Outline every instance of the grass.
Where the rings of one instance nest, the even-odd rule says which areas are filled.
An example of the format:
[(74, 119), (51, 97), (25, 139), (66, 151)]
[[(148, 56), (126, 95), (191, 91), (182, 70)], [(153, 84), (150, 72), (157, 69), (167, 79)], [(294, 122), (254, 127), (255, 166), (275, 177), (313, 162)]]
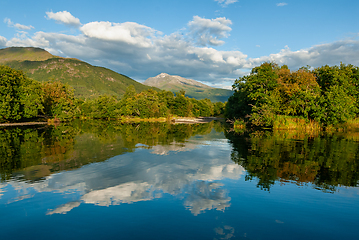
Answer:
[(288, 116), (278, 115), (275, 120), (273, 124), (273, 129), (276, 130), (302, 130), (306, 132), (317, 132), (322, 130), (322, 125), (314, 120), (310, 120), (298, 117), (294, 117)]
[(342, 123), (332, 126), (328, 126), (326, 127), (326, 131), (331, 132), (340, 132), (355, 131), (359, 131), (359, 118), (354, 118), (356, 119), (351, 119), (344, 123)]

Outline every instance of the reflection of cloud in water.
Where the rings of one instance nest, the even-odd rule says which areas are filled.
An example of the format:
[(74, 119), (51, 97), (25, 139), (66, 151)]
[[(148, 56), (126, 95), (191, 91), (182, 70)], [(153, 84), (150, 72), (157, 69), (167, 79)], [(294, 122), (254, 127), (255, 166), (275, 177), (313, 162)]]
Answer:
[(100, 190), (92, 191), (86, 194), (81, 198), (85, 203), (89, 203), (98, 205), (103, 206), (118, 205), (121, 203), (131, 203), (140, 201), (144, 201), (153, 199), (152, 194), (148, 189), (150, 188), (150, 185), (146, 183), (137, 183), (131, 182), (108, 188)]
[(60, 206), (55, 209), (56, 210), (50, 211), (46, 214), (48, 215), (57, 214), (65, 214), (70, 211), (74, 208), (78, 207), (80, 204), (81, 203), (77, 201), (75, 202), (70, 202)]
[[(235, 236), (234, 235), (235, 229), (233, 227), (227, 225), (223, 226), (223, 229), (222, 227), (218, 227), (214, 229), (217, 235), (219, 235), (219, 239), (230, 239)], [(215, 240), (217, 239), (216, 237)]]
[(6, 191), (2, 190), (8, 185), (6, 184), (0, 183), (0, 200), (1, 198), (2, 197), (4, 192)]
[[(185, 206), (195, 215), (203, 212), (208, 209), (223, 210), (230, 206), (230, 199), (222, 185), (217, 181), (225, 178), (238, 179), (244, 173), (244, 169), (231, 161), (227, 143), (219, 141), (213, 142), (206, 141), (206, 146), (201, 143), (196, 145), (193, 140), (189, 152), (170, 152), (166, 155), (150, 154), (148, 149), (139, 148), (135, 152), (117, 156), (103, 162), (86, 165), (79, 169), (54, 174), (48, 177), (44, 181), (31, 183), (13, 181), (9, 182), (17, 191), (19, 195), (26, 195), (27, 188), (39, 192), (56, 192), (69, 193), (76, 192), (81, 195), (81, 202), (103, 206), (115, 205), (150, 200), (160, 196), (155, 194), (161, 192), (176, 195), (185, 193)], [(61, 206), (47, 214), (65, 213), (78, 206), (79, 202), (73, 202)]]
[(168, 155), (170, 151), (171, 152), (174, 152), (189, 151), (198, 147), (198, 144), (188, 143), (189, 142), (185, 143), (172, 142), (171, 144), (167, 145), (157, 145), (152, 147), (151, 149), (152, 149), (151, 153), (161, 155)]
[(195, 216), (207, 210), (215, 209), (220, 211), (224, 211), (224, 209), (230, 206), (230, 197), (228, 197), (225, 190), (220, 188), (222, 184), (215, 182), (210, 182), (198, 181), (193, 184), (190, 188), (188, 192), (189, 196), (186, 199), (184, 204)]

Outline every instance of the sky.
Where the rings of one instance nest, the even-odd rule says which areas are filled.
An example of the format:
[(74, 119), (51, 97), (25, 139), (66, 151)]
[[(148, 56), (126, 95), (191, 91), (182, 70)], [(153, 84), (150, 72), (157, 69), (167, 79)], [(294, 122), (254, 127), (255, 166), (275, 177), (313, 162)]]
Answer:
[(118, 1), (108, 0), (96, 1), (68, 0), (56, 1), (0, 0), (0, 49), (15, 46), (42, 48), (57, 56), (76, 58), (94, 65), (105, 67), (130, 77), (140, 82), (162, 73), (166, 73), (196, 80), (211, 86), (230, 89), (235, 80), (249, 73), (252, 68), (269, 61), (282, 65), (286, 64), (292, 71), (304, 66), (319, 67), (325, 65), (351, 64), (359, 66), (359, 0), (285, 0), (281, 1), (269, 0), (153, 0), (144, 0)]

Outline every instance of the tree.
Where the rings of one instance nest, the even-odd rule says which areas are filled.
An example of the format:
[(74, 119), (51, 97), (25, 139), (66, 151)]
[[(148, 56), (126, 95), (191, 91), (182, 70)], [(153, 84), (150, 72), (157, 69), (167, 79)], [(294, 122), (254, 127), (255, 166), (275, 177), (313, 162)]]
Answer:
[(172, 114), (183, 117), (187, 117), (192, 115), (191, 108), (192, 110), (192, 105), (190, 100), (188, 99), (190, 98), (185, 97), (185, 92), (186, 91), (182, 90), (178, 93), (176, 93), (176, 95), (174, 99), (169, 103), (170, 105), (170, 109)]
[(164, 102), (160, 102), (156, 91), (150, 89), (148, 90), (142, 91), (141, 93), (136, 96), (136, 102), (135, 104), (136, 114), (142, 118), (164, 117), (167, 116), (168, 112), (167, 106)]
[(253, 68), (250, 75), (242, 77), (235, 81), (234, 85), (232, 87), (234, 91), (234, 95), (229, 98), (226, 108), (226, 116), (231, 118), (244, 118), (248, 116), (253, 124), (258, 125), (271, 125), (275, 116), (280, 110), (280, 101), (278, 92), (275, 91), (278, 85), (277, 78), (278, 80), (278, 74), (279, 67), (274, 63), (265, 62), (261, 66)]
[(37, 116), (39, 112), (43, 109), (41, 91), (40, 84), (28, 78), (24, 75), (22, 71), (18, 71), (6, 66), (0, 66), (0, 122), (10, 121), (14, 121), (19, 120), (25, 118), (31, 118)]
[(293, 72), (286, 68), (281, 68), (278, 72), (278, 91), (280, 92), (281, 104), (281, 114), (291, 116), (301, 116), (308, 119), (315, 109), (315, 103), (319, 100), (320, 92), (320, 88), (316, 80), (315, 75), (305, 68), (302, 68), (297, 71)]
[(55, 82), (48, 82), (44, 83), (42, 87), (44, 104), (45, 114), (62, 120), (73, 118), (78, 110), (76, 107), (74, 95), (73, 90), (67, 85), (63, 84), (57, 81)]
[(225, 103), (221, 102), (217, 102), (213, 104), (213, 106), (214, 116), (218, 116), (224, 113), (225, 105)]
[(316, 80), (321, 88), (321, 97), (320, 102), (321, 108), (316, 108), (318, 109), (315, 113), (316, 119), (326, 124), (335, 124), (344, 122), (355, 117), (359, 111), (357, 104), (359, 101), (359, 68), (352, 65), (346, 65), (341, 63), (340, 66), (330, 66), (326, 65), (313, 70), (314, 75), (316, 76)]

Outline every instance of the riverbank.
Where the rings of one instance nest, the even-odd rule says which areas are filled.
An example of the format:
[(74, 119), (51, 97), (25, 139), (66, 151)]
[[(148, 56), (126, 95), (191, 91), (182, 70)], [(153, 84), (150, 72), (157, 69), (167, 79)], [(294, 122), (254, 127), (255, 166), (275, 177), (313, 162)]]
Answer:
[[(150, 122), (169, 122), (173, 124), (189, 124), (204, 123), (208, 123), (215, 120), (218, 121), (224, 121), (224, 118), (212, 117), (182, 117), (160, 118), (131, 118), (128, 117), (124, 118), (114, 120), (123, 123), (129, 123)], [(61, 122), (56, 119), (50, 119), (46, 122), (30, 122), (8, 123), (4, 123), (0, 124), (0, 127), (17, 126), (22, 126), (43, 125), (50, 125)], [(92, 120), (90, 119), (81, 119), (84, 120)]]
[(171, 122), (177, 124), (185, 124), (202, 123), (208, 123), (215, 120), (220, 121), (224, 121), (224, 118), (212, 117), (199, 117), (195, 118), (185, 117), (181, 117), (179, 118), (175, 118), (171, 119)]
[(0, 127), (15, 126), (25, 126), (40, 125), (46, 125), (49, 123), (47, 122), (23, 122), (19, 123), (4, 123), (0, 124)]

